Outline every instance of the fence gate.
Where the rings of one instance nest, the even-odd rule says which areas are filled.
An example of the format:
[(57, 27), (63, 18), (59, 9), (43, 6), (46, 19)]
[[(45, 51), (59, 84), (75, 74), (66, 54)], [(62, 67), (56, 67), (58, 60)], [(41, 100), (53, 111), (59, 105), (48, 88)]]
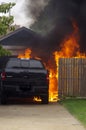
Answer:
[(62, 97), (72, 96), (79, 97), (86, 97), (86, 58), (61, 58), (59, 59), (58, 74), (58, 91), (60, 99)]

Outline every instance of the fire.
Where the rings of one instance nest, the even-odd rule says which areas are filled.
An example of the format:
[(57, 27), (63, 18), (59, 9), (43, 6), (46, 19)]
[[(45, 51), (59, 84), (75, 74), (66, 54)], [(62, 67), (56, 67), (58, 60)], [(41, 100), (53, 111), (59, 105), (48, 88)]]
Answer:
[(81, 58), (86, 57), (86, 54), (85, 53), (81, 53), (80, 51), (80, 47), (78, 43), (79, 42), (78, 29), (78, 28), (75, 23), (74, 25), (73, 23), (74, 31), (71, 35), (72, 36), (67, 37), (63, 42), (60, 47), (60, 51), (55, 51), (54, 54), (56, 63), (58, 63), (59, 58), (72, 58), (70, 57)]
[(68, 58), (75, 57), (79, 58), (82, 57), (86, 57), (86, 54), (81, 53), (80, 51), (80, 47), (78, 43), (79, 41), (79, 33), (78, 35), (79, 30), (76, 24), (77, 23), (73, 23), (74, 32), (68, 37), (65, 39), (64, 40), (60, 47), (60, 51), (58, 51), (54, 52), (55, 58), (55, 59), (57, 62), (59, 58)]
[[(81, 53), (80, 51), (80, 47), (78, 43), (79, 41), (79, 37), (78, 32), (79, 30), (76, 24), (74, 22), (73, 24), (74, 32), (68, 37), (65, 39), (64, 40), (60, 47), (60, 51), (56, 51), (54, 52), (54, 56), (56, 64), (56, 76), (54, 77), (57, 77), (57, 82), (58, 80), (58, 64), (59, 58), (74, 58), (72, 57), (77, 58), (86, 58), (86, 54), (85, 53)], [(52, 83), (52, 80), (51, 81)]]
[(56, 88), (57, 84), (57, 77), (56, 72), (52, 69), (48, 70), (50, 71), (49, 78), (49, 101), (52, 102), (58, 101), (57, 100), (57, 95), (58, 97), (57, 92), (57, 86)]
[(43, 100), (39, 97), (35, 97), (34, 96), (33, 101), (40, 102)]
[[(76, 24), (77, 23), (73, 23), (74, 32), (69, 36), (65, 38), (60, 46), (60, 51), (56, 51), (52, 54), (54, 57), (54, 61), (56, 65), (55, 67), (51, 67), (51, 64), (53, 63), (49, 63), (47, 67), (50, 73), (49, 76), (49, 100), (50, 102), (54, 102), (58, 100), (59, 100), (58, 97), (58, 64), (59, 58), (74, 58), (72, 57), (79, 58), (83, 58), (85, 57), (86, 59), (86, 55), (84, 52), (84, 54), (80, 52), (80, 47), (78, 43), (79, 43), (79, 36), (78, 34), (79, 30)], [(33, 52), (29, 49), (26, 49), (25, 52), (25, 54), (19, 54), (18, 58), (31, 58), (31, 52)], [(34, 100), (36, 101), (40, 101), (42, 100), (38, 97), (34, 97)]]
[(31, 58), (31, 49), (27, 48), (29, 49), (26, 49), (24, 54), (20, 54), (19, 53), (18, 58), (27, 58), (25, 59), (30, 58)]

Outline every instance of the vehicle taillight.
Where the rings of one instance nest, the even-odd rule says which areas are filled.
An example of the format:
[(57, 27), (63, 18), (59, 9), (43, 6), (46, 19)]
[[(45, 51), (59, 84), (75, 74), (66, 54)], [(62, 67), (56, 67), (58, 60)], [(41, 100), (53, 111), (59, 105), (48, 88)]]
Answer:
[(1, 75), (2, 80), (5, 80), (6, 78), (6, 73), (4, 72), (2, 72)]

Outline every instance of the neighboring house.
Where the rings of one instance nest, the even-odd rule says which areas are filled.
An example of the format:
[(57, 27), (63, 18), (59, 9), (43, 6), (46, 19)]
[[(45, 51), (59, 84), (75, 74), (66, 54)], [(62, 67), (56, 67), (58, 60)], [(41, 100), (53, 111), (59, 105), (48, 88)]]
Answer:
[(19, 28), (13, 32), (12, 32), (1, 38), (0, 39), (0, 45), (4, 46), (2, 47), (11, 51), (13, 55), (18, 55), (20, 53), (25, 52), (23, 51), (27, 48), (31, 48), (34, 44), (35, 47), (35, 43), (38, 42), (39, 37), (36, 33), (29, 29), (25, 27), (20, 27), (22, 28)]

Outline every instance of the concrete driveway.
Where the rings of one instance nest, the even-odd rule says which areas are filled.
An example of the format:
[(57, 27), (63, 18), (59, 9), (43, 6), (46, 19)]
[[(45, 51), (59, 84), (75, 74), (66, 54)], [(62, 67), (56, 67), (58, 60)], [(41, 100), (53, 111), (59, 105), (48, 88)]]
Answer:
[(22, 105), (10, 105), (12, 104), (5, 106), (0, 106), (0, 130), (85, 130), (85, 128), (67, 111), (64, 107), (57, 103), (51, 103), (47, 105), (44, 105), (30, 104)]

